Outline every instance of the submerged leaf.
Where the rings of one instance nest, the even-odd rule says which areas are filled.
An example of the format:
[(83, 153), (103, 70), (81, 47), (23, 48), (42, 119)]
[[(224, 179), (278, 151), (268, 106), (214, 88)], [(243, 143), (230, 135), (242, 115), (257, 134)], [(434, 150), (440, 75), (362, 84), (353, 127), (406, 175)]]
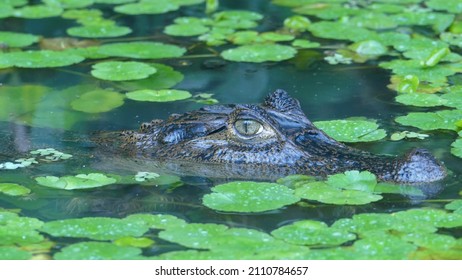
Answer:
[(138, 101), (164, 102), (167, 102), (181, 100), (189, 98), (192, 96), (188, 91), (178, 90), (173, 89), (167, 90), (144, 90), (139, 90), (126, 93), (127, 98)]
[(300, 199), (293, 194), (293, 190), (285, 186), (272, 183), (243, 182), (233, 182), (216, 186), (212, 188), (213, 193), (203, 196), (203, 204), (210, 208), (221, 211), (244, 212), (260, 212), (277, 209), (295, 203)]
[(71, 102), (71, 107), (75, 110), (88, 113), (96, 113), (107, 112), (123, 105), (125, 96), (122, 94), (113, 91), (105, 90), (94, 90), (83, 94), (77, 99)]

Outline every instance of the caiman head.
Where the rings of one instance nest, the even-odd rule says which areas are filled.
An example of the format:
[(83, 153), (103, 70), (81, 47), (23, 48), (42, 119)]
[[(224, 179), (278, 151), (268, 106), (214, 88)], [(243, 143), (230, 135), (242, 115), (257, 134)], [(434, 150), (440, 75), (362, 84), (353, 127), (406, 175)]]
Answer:
[(185, 113), (172, 115), (166, 120), (156, 120), (142, 125), (139, 131), (127, 131), (122, 133), (119, 143), (122, 149), (137, 157), (152, 158), (157, 160), (217, 165), (238, 166), (240, 170), (252, 170), (256, 172), (273, 173), (282, 176), (295, 173), (322, 176), (352, 170), (367, 170), (377, 175), (380, 180), (404, 183), (427, 183), (443, 179), (446, 174), (444, 167), (425, 149), (416, 149), (401, 157), (377, 155), (354, 149), (336, 141), (320, 130), (309, 121), (303, 112), (298, 101), (282, 90), (277, 90), (267, 96), (263, 103), (258, 105), (240, 104), (206, 106), (198, 110)]

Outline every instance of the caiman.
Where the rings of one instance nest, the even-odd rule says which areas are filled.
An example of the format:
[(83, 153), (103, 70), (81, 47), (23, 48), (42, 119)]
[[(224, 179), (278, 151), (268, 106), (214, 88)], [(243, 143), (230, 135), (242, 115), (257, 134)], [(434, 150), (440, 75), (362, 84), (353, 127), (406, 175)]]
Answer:
[(335, 140), (319, 129), (305, 116), (298, 101), (283, 90), (277, 90), (267, 96), (263, 103), (258, 105), (248, 104), (209, 105), (200, 109), (182, 114), (173, 114), (166, 120), (156, 120), (142, 124), (138, 131), (126, 131), (105, 137), (104, 145), (112, 149), (116, 146), (118, 152), (122, 152), (123, 156), (133, 158), (137, 161), (147, 162), (152, 161), (155, 167), (177, 173), (209, 177), (259, 179), (273, 179), (292, 174), (303, 174), (324, 177), (330, 174), (340, 173), (350, 170), (369, 171), (377, 176), (378, 180), (406, 184), (428, 183), (442, 180), (446, 175), (445, 167), (427, 150), (420, 148), (413, 149), (403, 156), (377, 155), (350, 147)]

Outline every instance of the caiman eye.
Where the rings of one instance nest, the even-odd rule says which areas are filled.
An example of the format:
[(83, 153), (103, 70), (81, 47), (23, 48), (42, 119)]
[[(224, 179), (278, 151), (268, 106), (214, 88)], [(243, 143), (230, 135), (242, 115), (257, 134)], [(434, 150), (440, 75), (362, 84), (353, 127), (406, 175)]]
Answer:
[(254, 120), (248, 119), (239, 119), (241, 120), (237, 120), (234, 124), (234, 127), (237, 132), (243, 136), (247, 136), (247, 137), (256, 135), (262, 132), (263, 128), (263, 125), (259, 122)]

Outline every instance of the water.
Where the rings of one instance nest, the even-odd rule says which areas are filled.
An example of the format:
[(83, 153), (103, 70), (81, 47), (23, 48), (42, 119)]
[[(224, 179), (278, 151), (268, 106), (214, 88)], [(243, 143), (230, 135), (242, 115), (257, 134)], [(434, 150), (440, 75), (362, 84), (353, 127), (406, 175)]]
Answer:
[[(302, 219), (311, 219), (324, 221), (329, 224), (340, 218), (350, 217), (354, 214), (368, 212), (381, 212), (388, 213), (411, 208), (429, 207), (442, 208), (442, 203), (458, 197), (460, 176), (462, 172), (460, 160), (451, 155), (448, 147), (455, 137), (454, 132), (431, 132), (427, 140), (394, 142), (387, 140), (353, 146), (373, 153), (400, 154), (416, 146), (428, 148), (452, 171), (443, 191), (435, 197), (420, 201), (414, 201), (393, 194), (380, 202), (360, 207), (323, 205), (316, 207), (302, 207), (295, 205), (261, 214), (232, 214), (213, 211), (203, 206), (201, 200), (214, 184), (210, 179), (191, 176), (182, 178), (184, 185), (178, 188), (115, 184), (101, 188), (73, 191), (51, 189), (38, 186), (33, 179), (38, 176), (61, 176), (98, 170), (97, 160), (92, 158), (93, 150), (87, 146), (85, 141), (94, 131), (107, 131), (137, 129), (142, 122), (164, 118), (173, 113), (180, 113), (196, 109), (203, 105), (188, 101), (161, 103), (139, 102), (127, 100), (123, 106), (109, 112), (96, 115), (88, 115), (68, 128), (65, 121), (59, 122), (52, 129), (18, 124), (21, 116), (15, 115), (0, 124), (3, 148), (0, 153), (0, 162), (19, 157), (31, 147), (51, 147), (74, 155), (72, 160), (43, 164), (28, 168), (0, 172), (0, 179), (4, 182), (16, 182), (29, 187), (33, 193), (24, 197), (15, 197), (0, 195), (0, 208), (21, 210), (21, 215), (38, 218), (45, 221), (71, 218), (95, 216), (122, 217), (139, 212), (171, 214), (191, 222), (216, 223), (270, 231), (282, 225)], [(380, 126), (390, 133), (404, 129), (393, 121), (394, 117), (407, 113), (410, 109), (394, 102), (395, 93), (387, 88), (389, 73), (372, 64), (330, 65), (321, 60), (324, 50), (310, 50), (305, 54), (308, 58), (304, 64), (294, 60), (278, 63), (265, 63), (261, 64), (226, 62), (215, 56), (197, 57), (161, 61), (184, 74), (185, 78), (176, 88), (187, 90), (193, 93), (210, 92), (222, 103), (260, 103), (268, 93), (279, 88), (284, 89), (300, 101), (303, 110), (311, 121), (338, 119), (358, 116), (377, 119)], [(0, 72), (0, 83), (4, 86), (42, 85), (54, 90), (61, 90), (70, 86), (99, 83), (105, 88), (111, 83), (100, 82), (88, 75), (90, 67), (86, 62), (77, 66), (54, 69), (5, 69)], [(142, 16), (121, 19), (123, 23), (131, 26), (135, 31), (134, 36), (158, 35), (160, 27), (180, 15), (194, 15), (199, 13), (196, 7), (156, 17)], [(0, 23), (2, 29), (53, 36), (64, 36), (64, 28), (54, 28), (64, 23), (57, 19), (26, 20), (14, 19), (3, 19)], [(264, 29), (284, 18), (289, 10), (277, 8), (264, 1), (222, 1), (222, 7), (249, 8), (269, 15), (260, 27)], [(47, 113), (55, 100), (36, 108), (31, 117), (39, 119), (43, 113)], [(63, 120), (72, 116), (67, 112), (56, 110), (55, 120)], [(218, 62), (217, 68), (209, 66)], [(208, 51), (200, 48), (197, 53)], [(159, 253), (153, 249), (150, 254)], [(425, 109), (412, 109), (419, 112)], [(17, 152), (11, 153), (13, 147)]]

